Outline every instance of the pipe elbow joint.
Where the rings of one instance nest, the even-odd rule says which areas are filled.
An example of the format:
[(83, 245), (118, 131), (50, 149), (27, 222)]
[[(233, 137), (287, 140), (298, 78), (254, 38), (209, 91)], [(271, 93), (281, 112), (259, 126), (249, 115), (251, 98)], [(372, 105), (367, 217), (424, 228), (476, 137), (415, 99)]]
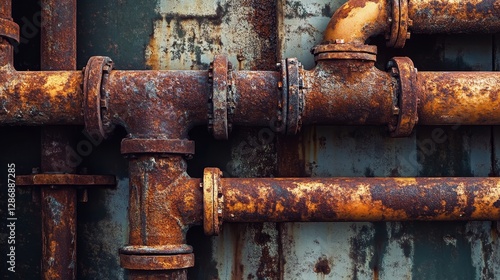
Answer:
[(365, 44), (368, 39), (373, 36), (384, 34), (387, 40), (387, 45), (390, 47), (402, 48), (409, 37), (408, 28), (411, 22), (408, 17), (408, 5), (407, 1), (393, 0), (350, 0), (340, 7), (333, 15), (325, 31), (322, 44), (341, 43), (359, 45)]

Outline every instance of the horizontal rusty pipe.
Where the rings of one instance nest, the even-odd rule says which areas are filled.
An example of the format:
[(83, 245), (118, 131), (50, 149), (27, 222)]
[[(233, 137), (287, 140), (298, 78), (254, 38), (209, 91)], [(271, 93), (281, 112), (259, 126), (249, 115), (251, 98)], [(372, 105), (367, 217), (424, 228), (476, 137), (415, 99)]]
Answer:
[(496, 125), (500, 124), (500, 85), (500, 73), (496, 72), (419, 72), (417, 76), (418, 82), (418, 96), (419, 100), (418, 111), (418, 123), (424, 125), (453, 125), (457, 124), (468, 125)]
[(36, 71), (16, 72), (10, 65), (0, 69), (0, 123), (3, 125), (60, 125), (64, 124), (69, 125), (83, 125), (82, 98), (82, 92), (81, 88), (82, 80), (82, 75), (81, 71)]
[[(500, 179), (496, 178), (313, 178), (221, 178), (216, 175), (204, 180), (204, 185), (215, 185), (210, 193), (205, 192), (204, 203), (216, 200), (215, 214), (218, 220), (215, 226), (219, 226), (224, 222), (287, 222), (306, 221), (310, 222), (343, 221), (403, 221), (414, 220), (437, 221), (462, 220), (500, 220)], [(205, 223), (213, 223), (209, 215), (205, 215)], [(211, 169), (206, 169), (205, 174), (215, 172)]]
[(313, 124), (358, 125), (368, 124), (373, 125), (386, 125), (392, 122), (393, 116), (392, 109), (394, 105), (396, 96), (395, 80), (386, 72), (378, 70), (371, 61), (353, 60), (321, 60), (312, 71), (304, 71), (304, 106), (302, 114), (302, 121), (304, 125)]
[(437, 1), (427, 0), (409, 0), (408, 6), (409, 10), (409, 16), (413, 21), (412, 32), (425, 34), (440, 33), (493, 33), (500, 32), (500, 1), (496, 0), (469, 0), (465, 1), (455, 0), (441, 0)]
[(233, 120), (233, 125), (258, 126), (269, 126), (277, 114), (277, 107), (279, 96), (278, 84), (280, 80), (280, 76), (279, 72), (261, 71), (235, 71), (234, 77), (235, 81), (236, 89), (234, 93), (234, 102), (235, 104)]
[(207, 117), (207, 99), (209, 88), (207, 71), (112, 71), (103, 86), (104, 95), (109, 96), (109, 106), (107, 115), (111, 123), (124, 126), (133, 136), (146, 138), (155, 135), (163, 135), (167, 138), (171, 139), (186, 138), (188, 132), (193, 125), (206, 123)]
[[(160, 135), (171, 139), (186, 138), (189, 130), (196, 125), (206, 124), (208, 111), (207, 105), (210, 88), (207, 71), (111, 71), (103, 88), (104, 95), (109, 96), (109, 106), (107, 114), (110, 123), (122, 125), (135, 137), (145, 137)], [(279, 75), (277, 72), (241, 71), (234, 74), (235, 89), (234, 94), (234, 108), (233, 124), (242, 125), (264, 126), (268, 125), (277, 112)]]
[(426, 34), (435, 33), (472, 33), (476, 32), (489, 33), (500, 32), (500, 1), (494, 0), (474, 0), (470, 1), (450, 0), (442, 0), (436, 1), (424, 0), (349, 0), (334, 13), (324, 33), (323, 44), (337, 43), (364, 44), (369, 37), (377, 35), (385, 34), (389, 47), (403, 47), (405, 40), (409, 38), (410, 32)]

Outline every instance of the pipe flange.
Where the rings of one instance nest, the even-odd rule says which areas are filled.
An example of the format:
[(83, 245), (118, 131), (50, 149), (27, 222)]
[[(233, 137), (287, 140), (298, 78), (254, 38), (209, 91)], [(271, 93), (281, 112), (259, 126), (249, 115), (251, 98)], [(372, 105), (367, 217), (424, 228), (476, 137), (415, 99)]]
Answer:
[(205, 168), (204, 172), (203, 181), (203, 206), (204, 210), (203, 217), (203, 221), (204, 233), (209, 236), (219, 235), (221, 224), (222, 226), (222, 210), (221, 205), (223, 205), (223, 197), (219, 197), (219, 190), (221, 189), (221, 185), (220, 181), (222, 176), (222, 172), (217, 168)]
[(119, 253), (129, 255), (171, 255), (184, 254), (188, 254), (193, 252), (192, 246), (185, 244), (181, 244), (177, 245), (158, 245), (154, 246), (138, 245), (131, 245), (120, 248)]
[(19, 25), (10, 19), (2, 18), (0, 18), (0, 36), (2, 36), (13, 40), (17, 43), (21, 42), (20, 41), (20, 36)]
[(288, 95), (288, 100), (286, 108), (287, 112), (286, 125), (286, 135), (293, 135), (297, 134), (300, 130), (302, 122), (301, 118), (303, 109), (303, 89), (302, 66), (297, 58), (288, 58), (286, 61), (287, 73)]
[(418, 121), (418, 116), (417, 107), (418, 103), (417, 90), (417, 71), (411, 59), (407, 57), (395, 57), (388, 63), (388, 67), (392, 76), (398, 80), (398, 100), (399, 114), (397, 124), (395, 128), (391, 133), (391, 137), (408, 137), (412, 132), (414, 127)]
[(84, 70), (83, 92), (84, 96), (83, 110), (85, 126), (86, 131), (93, 137), (97, 136), (105, 139), (111, 131), (112, 127), (110, 124), (106, 125), (103, 124), (103, 118), (104, 112), (102, 112), (108, 108), (109, 97), (105, 96), (102, 90), (103, 81), (109, 74), (113, 68), (113, 62), (109, 57), (95, 56), (90, 58)]
[(339, 43), (332, 44), (318, 45), (311, 50), (315, 57), (315, 62), (322, 60), (359, 60), (376, 61), (377, 47), (375, 46), (363, 44)]
[(228, 101), (232, 99), (232, 70), (231, 64), (226, 56), (216, 55), (214, 61), (210, 64), (209, 75), (209, 79), (212, 85), (212, 92), (208, 99), (209, 107), (209, 131), (212, 132), (215, 139), (223, 140), (227, 140), (231, 128), (230, 117), (232, 110), (234, 110), (234, 105), (231, 106)]
[(188, 254), (164, 255), (138, 255), (120, 254), (120, 264), (122, 268), (132, 270), (168, 270), (183, 269), (195, 266), (194, 265), (194, 256), (193, 252)]
[(195, 153), (195, 145), (194, 141), (179, 139), (147, 139), (129, 138), (127, 139), (123, 139), (121, 145), (121, 153), (125, 155), (130, 154), (176, 154), (191, 155)]
[(386, 44), (389, 47), (399, 48), (403, 48), (407, 39), (409, 39), (410, 35), (408, 31), (408, 26), (410, 21), (408, 14), (408, 0), (392, 0), (392, 21), (390, 33), (388, 40)]
[(274, 127), (273, 126), (274, 131), (281, 133), (285, 133), (286, 129), (287, 117), (287, 112), (288, 94), (289, 88), (288, 90), (287, 67), (287, 60), (285, 59), (277, 64), (278, 71), (280, 71), (281, 77), (280, 81), (278, 85), (280, 96), (278, 99), (277, 109), (277, 120), (273, 123)]

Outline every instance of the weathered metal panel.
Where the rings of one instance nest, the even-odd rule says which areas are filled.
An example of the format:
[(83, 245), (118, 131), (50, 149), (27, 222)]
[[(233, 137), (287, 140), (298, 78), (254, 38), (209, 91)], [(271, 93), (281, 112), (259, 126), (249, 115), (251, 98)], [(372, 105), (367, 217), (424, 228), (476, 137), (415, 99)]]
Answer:
[(146, 65), (152, 69), (207, 69), (208, 65), (216, 54), (226, 54), (233, 65), (235, 69), (269, 69), (277, 59), (275, 49), (277, 39), (275, 29), (276, 22), (275, 11), (275, 5), (272, 1), (248, 0), (229, 1), (223, 0), (198, 1), (158, 0), (155, 10), (156, 15), (153, 27), (153, 33), (145, 50)]

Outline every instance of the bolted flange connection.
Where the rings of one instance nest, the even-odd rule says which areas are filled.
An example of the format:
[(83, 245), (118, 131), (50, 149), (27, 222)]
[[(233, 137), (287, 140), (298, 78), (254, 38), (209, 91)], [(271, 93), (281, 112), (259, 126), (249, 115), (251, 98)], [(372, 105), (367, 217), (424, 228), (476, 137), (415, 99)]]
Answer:
[(203, 220), (203, 225), (205, 234), (209, 236), (215, 235), (219, 235), (221, 224), (222, 226), (222, 208), (219, 207), (223, 204), (223, 197), (219, 195), (220, 184), (220, 180), (222, 176), (222, 172), (217, 168), (205, 168), (204, 172), (203, 181), (203, 207), (204, 211)]
[(235, 87), (232, 75), (232, 66), (227, 57), (218, 54), (210, 65), (209, 72), (209, 79), (212, 89), (211, 94), (208, 99), (208, 107), (209, 131), (213, 133), (214, 138), (220, 140), (226, 140), (232, 128), (232, 116), (234, 112), (233, 91)]
[(388, 64), (387, 69), (396, 80), (398, 85), (397, 92), (397, 113), (398, 117), (396, 126), (391, 128), (391, 137), (408, 137), (412, 132), (414, 127), (418, 121), (418, 116), (417, 107), (418, 103), (417, 90), (417, 70), (414, 66), (413, 62), (408, 57), (394, 57)]
[(390, 35), (388, 32), (386, 35), (387, 40), (386, 45), (389, 47), (399, 48), (403, 48), (405, 44), (406, 40), (410, 38), (410, 32), (408, 32), (408, 27), (412, 25), (412, 22), (408, 15), (408, 0), (392, 0), (392, 16), (388, 20), (391, 25), (390, 30)]
[(302, 65), (297, 58), (288, 58), (277, 64), (281, 71), (281, 79), (279, 87), (281, 96), (278, 101), (278, 117), (275, 126), (276, 131), (289, 135), (294, 135), (299, 132), (302, 124), (302, 114), (304, 106), (304, 98), (303, 69)]
[(105, 82), (110, 72), (113, 68), (113, 61), (108, 57), (96, 56), (90, 58), (84, 70), (84, 81), (83, 86), (84, 102), (83, 107), (85, 127), (90, 136), (95, 139), (105, 139), (114, 127), (110, 123), (104, 122), (103, 116), (108, 107), (109, 97), (104, 95), (102, 90), (102, 86)]

